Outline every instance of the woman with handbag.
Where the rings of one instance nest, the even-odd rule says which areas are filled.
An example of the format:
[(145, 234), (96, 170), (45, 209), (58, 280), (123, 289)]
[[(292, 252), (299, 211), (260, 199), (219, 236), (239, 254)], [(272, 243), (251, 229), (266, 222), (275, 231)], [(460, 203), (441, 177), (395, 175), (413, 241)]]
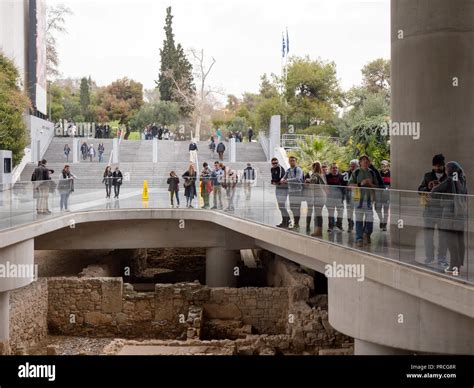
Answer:
[(193, 198), (197, 196), (196, 185), (196, 183), (197, 175), (193, 164), (190, 164), (187, 171), (182, 175), (184, 182), (186, 202), (186, 207), (189, 208), (193, 208), (192, 204)]
[(106, 192), (106, 198), (109, 199), (110, 199), (111, 191), (113, 184), (113, 174), (110, 166), (107, 166), (104, 172), (103, 177), (102, 183), (105, 184)]
[(210, 207), (209, 198), (212, 191), (211, 173), (212, 173), (209, 167), (208, 168), (208, 163), (205, 162), (203, 165), (203, 170), (202, 170), (200, 175), (201, 185), (201, 195), (203, 198), (204, 204), (203, 209), (209, 209)]
[(114, 198), (118, 199), (119, 198), (120, 190), (120, 186), (122, 185), (123, 181), (123, 176), (118, 166), (115, 169), (114, 173), (113, 171), (113, 178), (114, 194), (115, 194)]
[(446, 164), (446, 168), (447, 178), (432, 189), (431, 196), (439, 200), (441, 208), (441, 215), (440, 227), (441, 237), (444, 241), (450, 254), (450, 261), (449, 266), (443, 271), (454, 276), (458, 276), (461, 268), (464, 264), (464, 258), (466, 249), (465, 238), (465, 232), (468, 214), (467, 201), (467, 189), (466, 178), (462, 168), (458, 162), (452, 161)]
[(70, 170), (70, 166), (66, 164), (60, 174), (58, 186), (58, 191), (60, 195), (60, 211), (70, 211), (68, 208), (68, 203), (70, 194), (74, 191), (74, 180), (76, 177)]

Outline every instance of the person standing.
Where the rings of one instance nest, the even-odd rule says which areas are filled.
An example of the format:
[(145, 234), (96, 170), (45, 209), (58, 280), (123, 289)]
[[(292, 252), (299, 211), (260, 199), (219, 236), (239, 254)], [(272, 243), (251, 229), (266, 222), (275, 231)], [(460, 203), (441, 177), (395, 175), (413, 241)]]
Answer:
[(217, 138), (217, 142), (220, 143), (222, 139), (222, 132), (220, 128), (217, 128), (216, 133)]
[(170, 174), (169, 178), (167, 179), (168, 189), (170, 200), (170, 207), (173, 208), (174, 206), (174, 197), (176, 197), (177, 204), (175, 208), (179, 208), (180, 203), (179, 198), (179, 179), (175, 172), (176, 171), (171, 171)]
[[(346, 206), (348, 225), (348, 232), (350, 233), (353, 231), (354, 227), (353, 215), (354, 209), (352, 201), (352, 190), (346, 188), (344, 197)], [(350, 160), (349, 170), (343, 173), (343, 178), (344, 186), (348, 186), (349, 182), (354, 171), (359, 167), (359, 163), (357, 159)]]
[(88, 150), (88, 154), (90, 159), (90, 163), (91, 161), (92, 163), (94, 156), (95, 158), (96, 152), (94, 148), (94, 146), (92, 143)]
[(254, 133), (253, 134), (253, 130), (251, 126), (250, 128), (249, 126), (247, 134), (248, 136), (248, 141), (251, 142), (252, 142), (252, 138)]
[(186, 208), (193, 208), (192, 203), (193, 199), (197, 196), (196, 185), (197, 174), (195, 168), (193, 164), (190, 164), (187, 171), (182, 175), (184, 182), (186, 202)]
[[(326, 175), (326, 181), (328, 186), (328, 196), (326, 205), (328, 210), (328, 232), (332, 233), (335, 227), (337, 232), (342, 232), (343, 230), (342, 224), (344, 207), (343, 202), (345, 194), (344, 179), (340, 173), (337, 164), (333, 162), (330, 173)], [(337, 213), (337, 218), (335, 224), (335, 213)]]
[(60, 195), (60, 211), (70, 211), (68, 208), (69, 201), (69, 197), (72, 192), (74, 192), (74, 180), (76, 177), (70, 170), (70, 166), (66, 164), (60, 174), (59, 178), (58, 191)]
[(447, 178), (434, 187), (431, 192), (431, 196), (438, 199), (443, 203), (442, 208), (442, 216), (439, 226), (440, 232), (440, 240), (444, 240), (444, 244), (446, 245), (450, 255), (450, 262), (444, 271), (454, 276), (458, 276), (462, 266), (464, 265), (464, 259), (466, 250), (465, 235), (464, 237), (468, 215), (467, 196), (467, 189), (466, 178), (462, 168), (459, 163), (453, 161), (446, 163)]
[(223, 209), (222, 195), (221, 184), (223, 177), (223, 172), (218, 161), (214, 161), (214, 169), (211, 174), (211, 178), (213, 190), (213, 205), (212, 209)]
[(106, 190), (106, 198), (110, 199), (111, 191), (113, 184), (114, 179), (113, 178), (113, 174), (110, 166), (107, 166), (103, 174), (103, 178), (102, 182), (105, 186)]
[(251, 188), (255, 181), (255, 170), (251, 165), (250, 163), (247, 163), (247, 165), (243, 172), (243, 183), (246, 200), (250, 200), (251, 198)]
[(387, 231), (387, 224), (389, 212), (390, 196), (391, 175), (389, 162), (384, 159), (381, 163), (381, 168), (380, 173), (384, 186), (384, 190), (381, 191), (380, 200), (380, 227), (382, 231)]
[(121, 186), (123, 182), (123, 175), (118, 166), (114, 170), (113, 175), (114, 197), (114, 198), (119, 199), (120, 189)]
[(198, 147), (194, 139), (193, 138), (189, 146), (189, 155), (190, 153), (189, 159), (190, 163), (195, 164), (197, 163), (197, 155)]
[(223, 167), (224, 173), (223, 185), (226, 190), (226, 196), (228, 205), (225, 211), (235, 211), (234, 203), (234, 199), (237, 185), (238, 181), (237, 173), (232, 169), (226, 166)]
[(85, 160), (87, 159), (88, 153), (88, 146), (86, 142), (83, 142), (81, 146), (82, 159)]
[(312, 163), (312, 168), (311, 172), (305, 175), (304, 196), (308, 206), (306, 222), (306, 229), (308, 233), (310, 232), (311, 220), (312, 216), (314, 216), (314, 231), (312, 234), (313, 237), (322, 237), (322, 231), (323, 223), (322, 210), (326, 202), (326, 184), (327, 186), (326, 177), (322, 174), (321, 162), (317, 161)]
[(224, 159), (225, 146), (222, 141), (220, 141), (217, 146), (216, 150), (219, 156), (219, 160), (221, 161), (225, 160)]
[[(442, 215), (442, 201), (432, 198), (428, 194), (432, 191), (434, 187), (445, 181), (448, 178), (445, 171), (445, 157), (441, 154), (436, 154), (432, 160), (432, 171), (425, 173), (418, 190), (421, 194), (421, 199), (423, 207), (424, 231), (425, 264), (429, 264), (433, 262), (435, 258), (434, 249), (434, 236), (436, 227), (440, 231), (440, 223)], [(445, 239), (439, 238), (438, 251), (438, 264), (444, 267), (448, 267), (447, 256), (447, 245)]]
[(206, 162), (204, 163), (203, 164), (203, 168), (200, 174), (200, 178), (201, 182), (200, 183), (201, 195), (203, 199), (204, 204), (202, 208), (205, 209), (209, 209), (210, 207), (209, 198), (212, 191), (212, 186), (211, 173), (212, 173), (209, 167), (207, 162)]
[(34, 183), (34, 187), (38, 194), (37, 207), (37, 214), (51, 214), (51, 212), (48, 208), (48, 202), (50, 187), (50, 170), (46, 167), (47, 163), (46, 159), (42, 159), (37, 166), (34, 171), (31, 179)]
[(100, 143), (98, 147), (98, 152), (99, 160), (100, 164), (103, 160), (103, 155), (105, 151), (105, 148), (103, 143)]
[(297, 158), (294, 156), (290, 156), (289, 159), (290, 168), (286, 172), (281, 182), (288, 185), (288, 192), (289, 196), (290, 208), (293, 214), (294, 221), (293, 225), (293, 229), (298, 229), (299, 227), (300, 214), (302, 198), (302, 194), (304, 179), (304, 175), (302, 170), (297, 164)]
[(65, 144), (64, 149), (64, 154), (66, 158), (66, 162), (69, 162), (69, 155), (71, 150), (68, 144)]
[(288, 195), (288, 190), (287, 186), (281, 182), (285, 175), (285, 171), (283, 167), (279, 163), (278, 158), (272, 158), (271, 163), (272, 164), (271, 171), (271, 184), (275, 186), (275, 194), (277, 201), (278, 208), (280, 212), (282, 217), (282, 222), (276, 227), (284, 228), (288, 228), (290, 224), (290, 217), (288, 212), (286, 208), (286, 203)]
[(210, 139), (209, 148), (211, 153), (210, 155), (212, 159), (215, 159), (216, 144), (215, 143), (214, 138), (212, 135)]
[(349, 182), (349, 186), (356, 188), (359, 190), (360, 195), (355, 196), (353, 195), (355, 211), (356, 221), (356, 245), (359, 247), (363, 246), (365, 239), (365, 243), (370, 244), (371, 242), (371, 236), (373, 229), (373, 210), (374, 194), (372, 189), (378, 187), (377, 179), (373, 171), (369, 168), (370, 164), (370, 160), (368, 156), (365, 155), (360, 157), (359, 162), (360, 167), (354, 171)]

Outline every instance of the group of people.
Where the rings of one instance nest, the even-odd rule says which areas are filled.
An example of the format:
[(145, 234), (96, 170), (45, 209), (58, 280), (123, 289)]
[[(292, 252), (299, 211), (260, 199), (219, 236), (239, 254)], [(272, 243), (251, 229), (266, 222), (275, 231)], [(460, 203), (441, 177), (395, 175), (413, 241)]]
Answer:
[[(311, 170), (305, 174), (297, 164), (297, 158), (293, 156), (289, 158), (290, 169), (285, 170), (276, 158), (272, 158), (272, 184), (276, 186), (276, 198), (282, 217), (282, 222), (277, 226), (285, 228), (299, 229), (301, 208), (302, 202), (306, 201), (308, 209), (306, 220), (306, 230), (310, 231), (312, 218), (314, 218), (314, 231), (312, 235), (316, 237), (322, 236), (323, 219), (322, 214), (323, 208), (327, 208), (328, 216), (328, 233), (344, 231), (342, 223), (344, 207), (347, 211), (348, 232), (352, 232), (355, 225), (356, 233), (356, 245), (370, 244), (370, 238), (373, 228), (373, 220), (372, 205), (379, 216), (381, 230), (386, 231), (389, 211), (389, 196), (386, 190), (390, 188), (390, 167), (388, 161), (382, 161), (381, 170), (377, 170), (371, 162), (368, 156), (363, 156), (358, 160), (352, 160), (348, 171), (340, 172), (337, 163), (322, 163), (317, 161), (312, 164)], [(369, 193), (362, 188), (379, 188)], [(286, 208), (287, 197), (289, 201), (290, 213)], [(348, 187), (356, 187), (361, 190), (353, 190)], [(293, 217), (293, 222), (291, 223), (290, 211)], [(355, 209), (355, 218), (353, 213)]]
[[(209, 147), (210, 151), (210, 155), (211, 159), (215, 159), (215, 153), (217, 152), (220, 161), (224, 161), (224, 153), (226, 149), (225, 145), (224, 144), (221, 139), (216, 145), (216, 142), (213, 135), (212, 137), (211, 135), (210, 139), (208, 147)], [(191, 147), (190, 145), (190, 149), (191, 151)], [(197, 147), (196, 145), (196, 149), (197, 151)]]
[(107, 139), (109, 138), (111, 133), (111, 129), (109, 124), (100, 124), (96, 126), (95, 131), (95, 138), (103, 138)]
[[(355, 244), (359, 247), (370, 244), (373, 230), (374, 212), (378, 215), (381, 231), (386, 231), (390, 209), (390, 196), (389, 191), (391, 180), (390, 167), (388, 161), (382, 161), (380, 170), (376, 169), (368, 156), (364, 155), (357, 160), (352, 160), (348, 171), (340, 173), (336, 162), (330, 165), (316, 161), (312, 165), (311, 171), (305, 174), (297, 164), (297, 157), (289, 157), (290, 168), (285, 170), (276, 158), (272, 158), (272, 183), (275, 187), (275, 193), (282, 220), (277, 227), (299, 229), (302, 202), (306, 202), (308, 210), (306, 216), (306, 231), (310, 232), (312, 219), (314, 219), (314, 237), (322, 237), (323, 218), (322, 213), (325, 207), (328, 213), (328, 233), (343, 232), (343, 214), (345, 209), (347, 213), (348, 232), (352, 232), (355, 224)], [(434, 155), (432, 171), (425, 174), (418, 190), (423, 199), (424, 241), (426, 258), (424, 263), (429, 264), (435, 260), (434, 249), (434, 231), (438, 228), (438, 264), (443, 267), (446, 273), (457, 275), (464, 262), (465, 249), (464, 232), (467, 213), (466, 200), (464, 196), (449, 196), (445, 194), (467, 194), (466, 178), (460, 164), (454, 161), (446, 164), (443, 154)], [(447, 251), (450, 251), (450, 263), (447, 262)], [(288, 199), (289, 209), (285, 208)]]
[(152, 123), (147, 126), (144, 130), (145, 140), (151, 140), (155, 138), (159, 140), (171, 140), (173, 136), (172, 135), (172, 134), (166, 126), (157, 125), (156, 123)]
[[(224, 165), (223, 161), (215, 161), (212, 169), (207, 162), (203, 163), (201, 172), (198, 177), (194, 164), (190, 163), (188, 169), (182, 176), (187, 208), (193, 208), (193, 201), (197, 196), (198, 190), (196, 186), (198, 183), (200, 194), (203, 199), (203, 209), (224, 209), (223, 191), (225, 191), (226, 206), (225, 211), (235, 211), (234, 201), (237, 185), (241, 180), (244, 186), (246, 195), (246, 199), (250, 199), (252, 185), (255, 181), (256, 175), (254, 169), (249, 162), (243, 173), (242, 177), (234, 170)], [(179, 189), (180, 181), (175, 171), (171, 171), (167, 181), (171, 207), (180, 207), (179, 194)], [(176, 198), (176, 205), (173, 203)], [(211, 205), (211, 196), (212, 198), (212, 208)]]
[[(87, 142), (83, 142), (80, 148), (80, 149), (82, 156), (82, 160), (86, 161), (89, 157), (89, 159), (91, 163), (97, 154), (99, 163), (103, 162), (104, 155), (105, 151), (105, 148), (103, 143), (99, 143), (98, 147), (97, 148), (97, 153), (96, 151), (93, 144), (87, 144)], [(70, 148), (68, 144), (66, 144), (64, 148), (64, 152), (67, 160), (68, 162), (69, 158)]]

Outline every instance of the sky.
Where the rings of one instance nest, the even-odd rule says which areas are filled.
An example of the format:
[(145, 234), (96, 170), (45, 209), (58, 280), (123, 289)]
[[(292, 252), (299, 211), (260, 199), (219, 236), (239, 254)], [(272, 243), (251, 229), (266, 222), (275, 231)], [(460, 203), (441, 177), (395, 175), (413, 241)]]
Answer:
[(260, 77), (263, 73), (281, 74), (282, 54), (282, 34), (288, 27), (290, 46), (290, 56), (307, 56), (335, 62), (341, 86), (346, 90), (361, 83), (361, 68), (374, 58), (390, 58), (390, 0), (169, 0), (47, 0), (48, 5), (65, 4), (71, 8), (73, 15), (67, 17), (67, 34), (57, 37), (60, 60), (60, 71), (64, 77), (77, 77), (90, 76), (101, 86), (126, 76), (142, 83), (146, 89), (153, 88), (158, 75), (160, 62), (159, 52), (164, 40), (164, 23), (167, 5), (172, 7), (175, 41), (185, 48), (203, 49), (207, 58), (215, 57), (216, 63), (207, 80), (213, 88), (241, 97), (243, 92), (258, 92)]

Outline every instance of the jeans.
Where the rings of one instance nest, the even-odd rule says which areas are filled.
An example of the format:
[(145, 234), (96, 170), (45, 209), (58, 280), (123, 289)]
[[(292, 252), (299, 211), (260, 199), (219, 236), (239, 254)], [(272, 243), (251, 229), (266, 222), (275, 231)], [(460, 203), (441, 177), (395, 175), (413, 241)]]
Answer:
[(232, 185), (229, 185), (226, 189), (226, 196), (228, 201), (228, 205), (227, 209), (232, 210), (234, 210), (234, 206), (233, 202), (235, 194), (236, 188), (237, 187), (232, 187)]
[(171, 205), (174, 205), (173, 199), (175, 198), (173, 197), (176, 197), (177, 205), (181, 204), (180, 203), (179, 198), (179, 192), (177, 191), (171, 191), (169, 192), (170, 196), (170, 201)]
[(60, 196), (60, 209), (63, 210), (63, 207), (66, 211), (68, 208), (68, 202), (70, 194), (70, 192), (66, 193), (61, 193)]
[(120, 185), (115, 185), (114, 187), (114, 191), (115, 197), (118, 197), (120, 193)]
[(110, 198), (112, 185), (105, 184), (107, 185), (105, 185), (106, 191), (106, 196)]
[(276, 186), (276, 190), (275, 191), (278, 207), (281, 213), (283, 219), (284, 218), (288, 218), (289, 220), (289, 214), (286, 208), (286, 203), (288, 195), (288, 191), (286, 187), (282, 187)]
[(213, 189), (213, 207), (216, 208), (222, 209), (223, 207), (222, 196), (222, 192), (220, 184), (219, 186), (214, 186)]
[(99, 153), (99, 162), (102, 162), (103, 160), (103, 153)]
[(356, 240), (362, 240), (365, 233), (370, 236), (373, 230), (373, 216), (372, 201), (363, 201), (358, 204), (355, 208)]

